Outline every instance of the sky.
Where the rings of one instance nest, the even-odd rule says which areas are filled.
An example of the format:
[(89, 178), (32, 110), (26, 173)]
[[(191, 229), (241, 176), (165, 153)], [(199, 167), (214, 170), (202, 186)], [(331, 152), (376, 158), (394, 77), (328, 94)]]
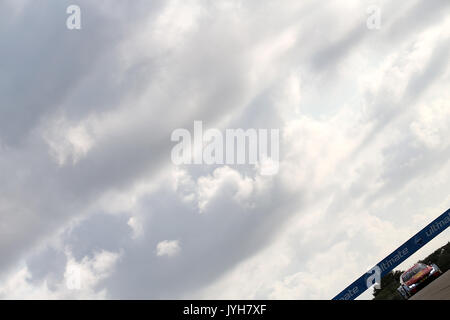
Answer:
[[(0, 0), (0, 299), (330, 299), (450, 206), (450, 66), (450, 4), (449, 0), (380, 1), (341, 0), (337, 1), (193, 0), (96, 0)], [(193, 131), (194, 121), (201, 121), (207, 129), (278, 129), (280, 133), (279, 169), (276, 175), (263, 175), (255, 165), (175, 165), (171, 158), (171, 135), (178, 127)], [(447, 230), (398, 268), (404, 268), (450, 240)], [(75, 4), (81, 9), (81, 29), (67, 29), (67, 6)], [(380, 24), (375, 28), (369, 22), (373, 8), (379, 9)], [(362, 298), (370, 298), (369, 290)]]

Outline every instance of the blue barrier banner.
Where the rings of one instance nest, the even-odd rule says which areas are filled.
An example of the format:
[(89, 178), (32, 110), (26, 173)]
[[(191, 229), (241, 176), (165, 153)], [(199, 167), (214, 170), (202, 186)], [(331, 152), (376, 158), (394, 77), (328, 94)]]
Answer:
[(332, 299), (335, 300), (353, 300), (374, 284), (373, 280), (375, 272), (379, 272), (381, 277), (382, 277), (391, 271), (397, 266), (417, 251), (443, 231), (450, 226), (450, 208), (416, 234), (372, 268), (369, 272), (365, 273), (340, 293)]

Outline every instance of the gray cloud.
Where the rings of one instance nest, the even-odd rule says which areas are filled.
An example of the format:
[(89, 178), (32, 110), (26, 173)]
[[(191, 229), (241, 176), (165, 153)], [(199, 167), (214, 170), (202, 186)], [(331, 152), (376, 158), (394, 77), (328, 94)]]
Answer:
[[(95, 296), (104, 291), (112, 298), (146, 298), (221, 297), (224, 291), (234, 297), (285, 297), (291, 290), (286, 279), (297, 279), (299, 272), (311, 273), (310, 291), (303, 291), (304, 279), (294, 285), (301, 296), (326, 298), (347, 279), (327, 279), (330, 288), (321, 290), (324, 275), (315, 273), (314, 264), (338, 263), (350, 280), (354, 271), (422, 223), (419, 218), (410, 228), (400, 224), (415, 209), (415, 214), (444, 206), (447, 182), (441, 180), (439, 193), (429, 183), (439, 174), (447, 178), (450, 172), (446, 163), (450, 148), (445, 139), (449, 114), (439, 105), (447, 96), (441, 90), (448, 82), (447, 4), (441, 1), (418, 1), (412, 6), (381, 4), (386, 23), (379, 31), (369, 31), (365, 25), (366, 3), (348, 2), (325, 7), (312, 1), (302, 4), (293, 1), (279, 6), (264, 2), (136, 1), (132, 3), (78, 1), (82, 11), (82, 31), (69, 31), (65, 27), (67, 1), (25, 2), (23, 7), (9, 1), (0, 4), (0, 36), (5, 45), (0, 54), (0, 181), (0, 288), (1, 298), (41, 290), (47, 280), (45, 295), (67, 298)], [(232, 128), (281, 128), (281, 165), (279, 174), (266, 180), (249, 167), (191, 166), (175, 169), (170, 161), (170, 133), (178, 127), (192, 130), (193, 120), (202, 120), (207, 127)], [(82, 265), (89, 286), (79, 293), (63, 290), (68, 264)], [(8, 281), (24, 264), (31, 276), (23, 281), (24, 290), (9, 290)], [(179, 242), (179, 251), (172, 255), (156, 255), (157, 244), (164, 240)], [(419, 194), (411, 185), (418, 183), (434, 194), (433, 201), (421, 198), (414, 207), (406, 200)], [(382, 230), (401, 230), (379, 240)], [(362, 259), (344, 264), (346, 253)], [(249, 290), (237, 278), (249, 277)], [(117, 255), (117, 260), (101, 253)], [(368, 232), (357, 229), (360, 223)]]

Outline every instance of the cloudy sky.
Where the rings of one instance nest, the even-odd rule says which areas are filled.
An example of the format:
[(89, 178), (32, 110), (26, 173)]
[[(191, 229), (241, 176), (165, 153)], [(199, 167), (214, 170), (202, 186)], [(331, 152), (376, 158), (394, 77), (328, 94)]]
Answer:
[[(329, 299), (450, 206), (450, 64), (450, 4), (449, 0), (374, 1), (156, 0), (115, 1), (107, 0), (0, 0), (0, 298), (121, 299), (198, 298)], [(171, 160), (171, 134), (177, 127), (192, 130), (195, 119), (208, 128), (280, 129), (280, 167), (277, 175), (263, 175), (253, 166), (190, 165), (176, 166)], [(73, 3), (81, 7), (81, 31), (66, 28), (67, 7)], [(450, 232), (445, 232), (404, 265), (414, 261), (450, 240)], [(373, 5), (381, 10), (380, 29), (368, 28), (367, 23)]]

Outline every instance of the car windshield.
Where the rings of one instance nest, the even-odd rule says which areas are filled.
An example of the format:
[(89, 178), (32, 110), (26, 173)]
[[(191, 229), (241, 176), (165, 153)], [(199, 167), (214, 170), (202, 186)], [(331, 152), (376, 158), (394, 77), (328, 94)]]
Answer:
[(426, 265), (422, 264), (416, 264), (415, 266), (403, 274), (402, 277), (403, 281), (405, 282), (409, 281), (412, 277), (422, 270), (426, 269)]

